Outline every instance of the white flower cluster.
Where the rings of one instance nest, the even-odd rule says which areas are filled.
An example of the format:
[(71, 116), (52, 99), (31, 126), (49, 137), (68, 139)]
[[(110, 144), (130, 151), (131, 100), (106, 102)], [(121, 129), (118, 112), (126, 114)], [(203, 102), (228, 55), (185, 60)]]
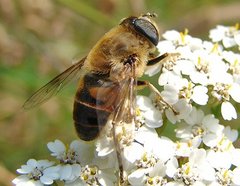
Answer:
[[(169, 57), (164, 63), (148, 68), (146, 73), (151, 76), (156, 75), (160, 70), (159, 83), (162, 97), (172, 108), (167, 105), (156, 97), (137, 96), (136, 123), (133, 130), (127, 125), (118, 126), (117, 133), (120, 145), (123, 166), (127, 181), (126, 185), (142, 186), (146, 185), (171, 186), (183, 186), (187, 185), (202, 186), (240, 186), (240, 149), (233, 146), (238, 137), (238, 131), (222, 125), (216, 116), (221, 116), (226, 120), (237, 119), (236, 102), (240, 104), (240, 54), (234, 51), (238, 51), (240, 47), (240, 32), (237, 25), (233, 27), (218, 26), (210, 32), (211, 42), (192, 37), (186, 32), (168, 31), (163, 34), (164, 41), (159, 42), (158, 48), (161, 53), (177, 53), (181, 56), (176, 60)], [(107, 132), (95, 142), (87, 143), (80, 141), (73, 141), (68, 148), (59, 139), (47, 144), (52, 156), (58, 160), (58, 164), (44, 160), (37, 161), (32, 159), (16, 171), (22, 175), (12, 180), (16, 186), (49, 185), (56, 184), (61, 181), (67, 186), (82, 185), (96, 185), (107, 186), (116, 185), (118, 178), (118, 162), (110, 125)], [(173, 141), (170, 137), (160, 136), (155, 129), (164, 125), (163, 118), (167, 119), (176, 126), (174, 135), (179, 140)]]

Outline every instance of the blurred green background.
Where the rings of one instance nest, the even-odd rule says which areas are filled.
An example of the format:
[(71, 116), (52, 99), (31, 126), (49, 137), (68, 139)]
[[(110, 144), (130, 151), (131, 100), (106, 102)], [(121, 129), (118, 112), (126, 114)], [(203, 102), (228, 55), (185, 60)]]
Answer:
[(11, 185), (10, 181), (15, 175), (15, 170), (25, 163), (29, 158), (42, 159), (50, 157), (46, 146), (47, 142), (59, 139), (67, 143), (77, 138), (74, 129), (72, 119), (72, 105), (76, 87), (76, 83), (71, 84), (60, 94), (43, 105), (39, 107), (26, 112), (21, 109), (22, 104), (31, 94), (62, 71), (71, 65), (73, 61), (86, 55), (93, 45), (105, 32), (118, 23), (121, 19), (130, 15), (137, 15), (148, 12), (154, 12), (158, 14), (157, 22), (160, 28), (161, 32), (171, 29), (176, 29), (180, 31), (187, 27), (191, 35), (204, 38), (208, 37), (208, 30), (219, 24), (233, 25), (240, 20), (240, 2), (237, 0), (185, 0), (181, 1), (171, 0), (153, 0), (149, 1), (139, 0), (93, 0), (89, 1), (79, 0), (0, 0), (0, 185)]

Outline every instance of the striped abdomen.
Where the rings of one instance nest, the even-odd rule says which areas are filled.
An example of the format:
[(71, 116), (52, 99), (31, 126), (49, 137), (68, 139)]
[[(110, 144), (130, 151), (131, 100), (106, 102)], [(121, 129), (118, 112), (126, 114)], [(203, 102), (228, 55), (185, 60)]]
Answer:
[(75, 98), (74, 104), (73, 117), (75, 125), (76, 130), (80, 139), (87, 141), (93, 140), (98, 137), (99, 133), (104, 126), (107, 122), (110, 115), (114, 110), (117, 102), (119, 87), (115, 84), (109, 80), (108, 80), (106, 75), (92, 74), (87, 74), (81, 79), (80, 86), (77, 91)]

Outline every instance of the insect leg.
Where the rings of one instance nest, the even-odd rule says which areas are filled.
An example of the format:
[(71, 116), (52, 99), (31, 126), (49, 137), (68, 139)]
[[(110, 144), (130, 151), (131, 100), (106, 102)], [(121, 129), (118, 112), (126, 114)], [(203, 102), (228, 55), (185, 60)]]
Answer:
[(161, 95), (161, 94), (156, 87), (149, 82), (147, 81), (139, 81), (138, 79), (137, 84), (138, 88), (142, 89), (143, 88), (147, 87), (152, 91), (158, 96), (160, 102), (163, 102), (166, 106), (167, 104), (167, 107), (171, 109), (176, 116), (178, 113), (169, 103), (165, 101)]
[(151, 66), (156, 64), (160, 62), (164, 63), (166, 61), (170, 61), (174, 60), (174, 61), (181, 55), (178, 53), (165, 53), (155, 58), (148, 61), (147, 66)]
[(117, 156), (118, 163), (119, 167), (119, 177), (118, 184), (119, 186), (123, 185), (125, 181), (124, 177), (123, 162), (122, 164), (121, 150), (118, 136), (116, 131), (117, 129), (117, 121), (116, 123), (119, 114), (120, 108), (118, 108), (113, 117), (112, 124), (112, 130), (114, 143)]

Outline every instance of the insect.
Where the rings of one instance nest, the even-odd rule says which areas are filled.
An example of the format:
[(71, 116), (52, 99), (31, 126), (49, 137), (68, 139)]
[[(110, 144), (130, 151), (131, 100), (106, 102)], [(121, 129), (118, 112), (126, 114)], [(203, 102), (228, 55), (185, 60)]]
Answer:
[(76, 130), (79, 138), (86, 141), (90, 141), (96, 139), (108, 121), (112, 120), (112, 130), (118, 158), (120, 177), (120, 183), (124, 183), (123, 166), (121, 162), (121, 150), (118, 144), (118, 140), (116, 137), (116, 126), (123, 121), (129, 123), (133, 123), (135, 119), (135, 104), (136, 92), (138, 87), (148, 87), (160, 97), (161, 96), (155, 87), (150, 83), (146, 81), (139, 81), (138, 78), (142, 76), (146, 67), (156, 64), (169, 56), (167, 53), (156, 57), (156, 46), (159, 40), (159, 32), (156, 23), (152, 20), (153, 14), (145, 14), (138, 17), (129, 17), (122, 20), (120, 24), (113, 28), (100, 39), (90, 51), (88, 55), (78, 62), (57, 76), (31, 96), (22, 106), (26, 109), (34, 107), (43, 103), (57, 93), (68, 83), (74, 78), (79, 78), (79, 83), (75, 97), (73, 112), (73, 118)]

